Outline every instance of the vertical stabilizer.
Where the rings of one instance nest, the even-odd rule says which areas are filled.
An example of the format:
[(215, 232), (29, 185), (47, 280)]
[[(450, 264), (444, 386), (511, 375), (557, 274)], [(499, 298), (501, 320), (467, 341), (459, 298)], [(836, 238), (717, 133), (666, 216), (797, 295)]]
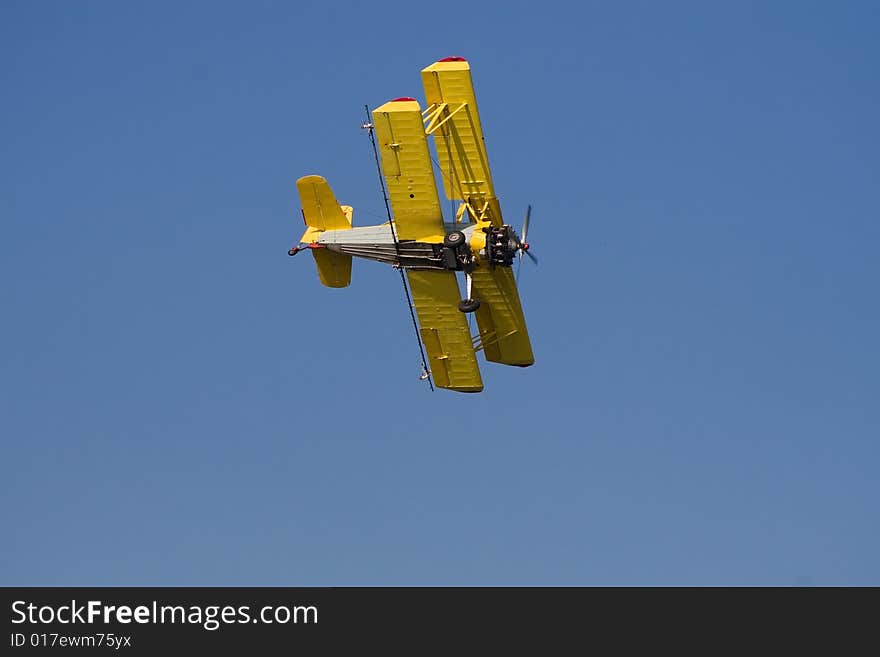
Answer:
[[(301, 202), (303, 217), (307, 227), (301, 241), (311, 245), (316, 243), (321, 232), (329, 230), (346, 230), (351, 228), (352, 207), (340, 205), (326, 180), (319, 175), (308, 175), (297, 180), (297, 188)], [(336, 288), (347, 287), (351, 280), (352, 256), (332, 251), (325, 248), (313, 248), (312, 252), (317, 266), (320, 281), (323, 285)]]

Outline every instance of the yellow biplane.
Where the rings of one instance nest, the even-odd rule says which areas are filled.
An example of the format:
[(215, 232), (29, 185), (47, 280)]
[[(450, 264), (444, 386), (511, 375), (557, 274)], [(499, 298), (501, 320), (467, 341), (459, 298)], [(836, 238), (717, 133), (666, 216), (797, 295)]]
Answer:
[[(364, 128), (370, 130), (390, 204), (389, 222), (376, 226), (352, 227), (352, 207), (339, 204), (325, 178), (312, 174), (296, 181), (306, 228), (299, 244), (288, 251), (290, 256), (308, 248), (313, 254), (322, 284), (331, 287), (349, 286), (353, 255), (390, 264), (406, 274), (405, 283), (418, 316), (417, 332), (423, 348), (423, 379), (432, 380), (436, 386), (462, 392), (479, 392), (484, 388), (475, 353), (481, 349), (488, 361), (524, 367), (535, 363), (512, 268), (513, 262), (525, 254), (536, 261), (526, 241), (529, 214), (527, 210), (521, 237), (503, 219), (491, 176), (468, 61), (451, 56), (430, 65), (421, 72), (428, 107), (423, 110), (414, 98), (397, 98), (373, 110)], [(427, 137), (433, 136), (446, 197), (460, 202), (451, 223), (444, 223)], [(479, 332), (472, 337), (466, 313), (474, 313)], [(456, 272), (463, 272), (466, 293), (462, 299)]]

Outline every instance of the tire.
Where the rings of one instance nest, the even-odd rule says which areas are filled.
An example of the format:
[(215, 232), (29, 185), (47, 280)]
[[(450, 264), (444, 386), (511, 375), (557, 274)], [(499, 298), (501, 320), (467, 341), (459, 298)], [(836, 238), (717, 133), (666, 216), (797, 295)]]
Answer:
[(465, 236), (462, 232), (458, 231), (453, 231), (445, 236), (444, 241), (444, 246), (451, 248), (456, 248), (461, 245), (465, 243)]
[(473, 299), (465, 299), (460, 302), (458, 308), (460, 312), (465, 313), (470, 313), (476, 311), (481, 305), (479, 300)]

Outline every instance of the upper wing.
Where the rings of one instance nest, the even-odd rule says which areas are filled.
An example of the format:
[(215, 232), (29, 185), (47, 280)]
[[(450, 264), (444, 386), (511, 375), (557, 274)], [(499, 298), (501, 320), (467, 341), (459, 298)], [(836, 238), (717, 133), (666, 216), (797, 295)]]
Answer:
[[(468, 62), (458, 57), (436, 62), (421, 71), (427, 102), (425, 132), (434, 135), (440, 166), (444, 175), (444, 186), (447, 198), (468, 201), (478, 214), (486, 210), (481, 206), (495, 197), (491, 175)], [(492, 217), (493, 223), (502, 223), (499, 217)]]
[(400, 99), (386, 103), (372, 112), (373, 122), (381, 156), (381, 166), (387, 185), (398, 239), (435, 243), (442, 242), (445, 232), (443, 227), (442, 214), (419, 104), (413, 99)]
[(454, 272), (437, 270), (407, 270), (407, 275), (419, 320), (420, 334), (428, 354), (429, 364), (435, 384), (439, 387), (465, 392), (480, 392), (483, 388), (481, 376), (465, 314), (459, 311), (460, 292)]
[(527, 366), (534, 364), (534, 358), (516, 285), (511, 267), (494, 267), (482, 266), (475, 269), (472, 273), (474, 297), (481, 300), (481, 304), (476, 313), (483, 349), (487, 360), (510, 365)]

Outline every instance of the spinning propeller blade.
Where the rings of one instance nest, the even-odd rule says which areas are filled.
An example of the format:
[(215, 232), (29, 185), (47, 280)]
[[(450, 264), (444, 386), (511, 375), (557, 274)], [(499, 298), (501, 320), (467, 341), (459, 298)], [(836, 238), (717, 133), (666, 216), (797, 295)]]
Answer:
[(528, 205), (522, 228), (521, 236), (517, 241), (517, 255), (518, 261), (517, 266), (516, 281), (518, 282), (523, 252), (537, 265), (539, 260), (529, 251), (530, 246), (527, 241), (527, 234), (530, 221), (531, 205)]

